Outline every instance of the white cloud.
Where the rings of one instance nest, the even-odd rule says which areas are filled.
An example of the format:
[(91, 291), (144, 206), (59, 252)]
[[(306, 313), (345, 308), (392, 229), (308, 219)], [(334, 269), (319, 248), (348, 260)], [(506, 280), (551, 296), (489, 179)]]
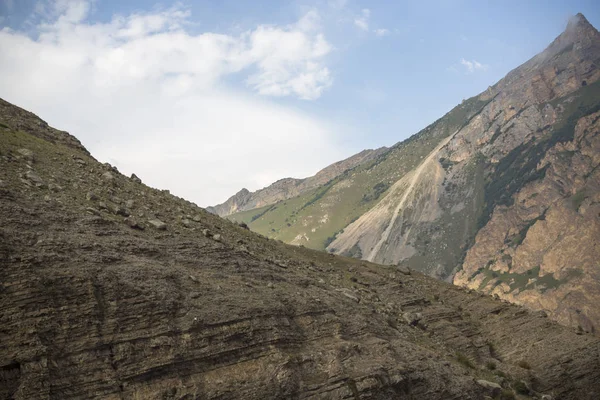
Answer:
[(150, 13), (116, 16), (108, 23), (87, 23), (87, 16), (93, 9), (91, 2), (62, 0), (40, 9), (49, 20), (38, 24), (33, 37), (8, 29), (0, 30), (0, 92), (5, 99), (35, 112), (57, 128), (68, 130), (79, 138), (98, 159), (113, 163), (126, 173), (136, 172), (150, 185), (168, 189), (202, 205), (216, 204), (245, 186), (252, 190), (270, 183), (263, 177), (306, 176), (344, 155), (337, 142), (335, 128), (314, 117), (276, 104), (267, 98), (225, 85), (224, 78), (235, 75), (252, 90), (267, 96), (292, 96), (304, 99), (317, 99), (333, 82), (324, 58), (333, 50), (320, 31), (318, 14), (312, 11), (294, 25), (262, 25), (236, 36), (209, 32), (192, 34), (185, 30), (191, 16), (186, 9), (176, 8)]
[(488, 65), (482, 64), (479, 62), (475, 60), (470, 61), (463, 58), (460, 60), (460, 64), (464, 66), (466, 69), (468, 73), (472, 73), (476, 71), (484, 71), (488, 69)]
[(354, 19), (354, 22), (355, 26), (364, 31), (368, 31), (369, 30), (369, 26), (370, 10), (365, 8), (361, 10), (361, 15), (358, 17)]
[[(354, 25), (361, 30), (365, 32), (369, 32), (370, 30), (369, 25), (370, 27), (370, 21), (371, 11), (368, 8), (362, 9), (360, 15), (354, 18)], [(381, 37), (386, 36), (390, 34), (390, 30), (383, 28), (378, 28), (371, 30), (376, 36)]]
[(382, 28), (378, 28), (380, 29), (375, 29), (374, 32), (377, 36), (381, 37), (386, 36), (390, 34), (390, 32), (388, 29)]

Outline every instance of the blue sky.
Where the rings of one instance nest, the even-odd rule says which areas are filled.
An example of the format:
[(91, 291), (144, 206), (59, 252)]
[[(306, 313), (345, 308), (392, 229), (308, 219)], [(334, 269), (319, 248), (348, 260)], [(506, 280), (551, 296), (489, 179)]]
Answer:
[(56, 127), (73, 132), (99, 159), (113, 163), (125, 172), (141, 174), (152, 185), (167, 188), (202, 205), (218, 203), (244, 186), (254, 190), (285, 176), (302, 177), (365, 148), (389, 146), (419, 131), (464, 99), (477, 94), (547, 46), (565, 27), (569, 16), (582, 12), (595, 27), (600, 26), (600, 7), (597, 1), (357, 1), (353, 0), (309, 1), (183, 1), (179, 2), (58, 0), (54, 1), (0, 0), (0, 97), (34, 111)]

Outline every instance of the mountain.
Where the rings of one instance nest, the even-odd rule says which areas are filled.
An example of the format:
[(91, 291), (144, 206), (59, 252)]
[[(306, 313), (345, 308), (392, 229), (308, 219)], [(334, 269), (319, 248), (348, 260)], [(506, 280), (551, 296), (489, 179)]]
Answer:
[(313, 176), (304, 179), (286, 178), (280, 180), (264, 188), (250, 193), (245, 187), (223, 203), (218, 205), (206, 208), (207, 211), (222, 216), (227, 216), (236, 213), (266, 206), (294, 197), (325, 184), (344, 172), (361, 164), (372, 160), (385, 153), (388, 149), (384, 147), (373, 150), (365, 150), (344, 160), (335, 163), (321, 170)]
[(600, 313), (595, 306), (600, 299), (600, 268), (597, 263), (600, 239), (598, 150), (597, 141), (600, 104), (600, 33), (579, 13), (571, 19), (565, 31), (544, 50), (482, 93), (465, 101), (425, 129), (368, 163), (362, 164), (310, 192), (270, 206), (231, 215), (231, 220), (248, 223), (252, 230), (286, 242), (390, 265), (402, 264), (436, 277), (490, 293), (537, 310), (543, 310), (562, 323), (593, 332), (600, 326)]
[(403, 268), (385, 266), (285, 244), (257, 234), (210, 213), (185, 200), (143, 184), (137, 176), (126, 177), (111, 165), (98, 163), (72, 135), (51, 128), (35, 116), (0, 99), (0, 353), (0, 399), (268, 399), (275, 398), (318, 399), (432, 399), (533, 398), (596, 399), (600, 393), (600, 337), (557, 325), (544, 315)]

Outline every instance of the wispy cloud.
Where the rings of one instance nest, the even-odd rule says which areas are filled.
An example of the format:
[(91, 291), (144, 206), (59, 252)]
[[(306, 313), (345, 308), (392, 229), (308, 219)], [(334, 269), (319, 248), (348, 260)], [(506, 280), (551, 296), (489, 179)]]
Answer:
[(389, 35), (391, 33), (388, 29), (382, 28), (370, 29), (370, 21), (371, 13), (370, 9), (365, 8), (361, 10), (360, 15), (354, 18), (354, 25), (362, 31), (367, 32), (373, 32), (376, 36), (381, 37)]
[[(340, 156), (340, 150), (333, 144), (334, 129), (319, 119), (272, 102), (272, 96), (286, 96), (309, 100), (318, 99), (333, 82), (326, 57), (333, 50), (319, 26), (319, 14), (312, 10), (295, 23), (287, 25), (261, 25), (237, 35), (210, 32), (194, 33), (186, 29), (190, 24), (190, 10), (180, 7), (114, 17), (106, 23), (89, 22), (93, 1), (58, 1), (42, 3), (33, 32), (0, 30), (0, 92), (5, 99), (31, 109), (59, 128), (70, 130), (99, 158), (115, 163), (124, 172), (136, 172), (150, 184), (165, 188), (205, 205), (221, 201), (244, 186), (254, 190), (266, 184), (261, 176), (306, 176)], [(237, 84), (225, 83), (228, 76), (235, 76)]]
[(370, 14), (371, 14), (370, 10), (365, 8), (361, 10), (361, 14), (360, 16), (355, 18), (354, 21), (355, 26), (364, 31), (369, 31), (369, 22)]
[(460, 60), (460, 64), (466, 68), (466, 72), (468, 73), (472, 73), (478, 71), (484, 71), (488, 69), (488, 65), (484, 64), (481, 63), (475, 60), (470, 60), (470, 61), (463, 58)]
[(390, 33), (391, 32), (387, 29), (383, 28), (377, 28), (379, 29), (375, 29), (374, 32), (376, 35), (380, 37), (389, 35)]

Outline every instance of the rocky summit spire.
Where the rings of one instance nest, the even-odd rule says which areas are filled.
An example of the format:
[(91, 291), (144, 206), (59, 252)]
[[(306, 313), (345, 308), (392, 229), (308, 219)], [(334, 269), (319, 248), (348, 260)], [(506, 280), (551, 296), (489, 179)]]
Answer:
[(579, 49), (588, 49), (592, 47), (597, 47), (600, 42), (600, 33), (591, 25), (583, 14), (579, 13), (570, 18), (564, 31), (550, 44), (546, 50), (537, 57), (537, 61), (546, 60), (555, 55), (562, 54), (565, 49), (575, 47)]
[(581, 12), (570, 18), (566, 27), (565, 31), (586, 30), (590, 29), (595, 30), (595, 28), (590, 24), (586, 18)]

